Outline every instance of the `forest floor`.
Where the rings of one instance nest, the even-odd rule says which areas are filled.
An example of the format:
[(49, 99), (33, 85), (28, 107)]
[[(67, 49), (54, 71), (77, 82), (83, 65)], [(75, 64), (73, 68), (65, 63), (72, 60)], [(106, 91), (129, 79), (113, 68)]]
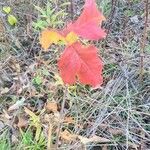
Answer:
[[(100, 88), (96, 89), (78, 83), (73, 86), (65, 87), (62, 83), (58, 70), (57, 61), (60, 55), (59, 47), (52, 46), (48, 52), (43, 52), (39, 42), (39, 35), (41, 31), (41, 26), (55, 26), (62, 29), (66, 22), (76, 18), (81, 12), (84, 4), (83, 0), (73, 0), (72, 6), (69, 0), (49, 0), (49, 2), (45, 0), (0, 0), (0, 149), (3, 150), (53, 150), (57, 149), (64, 150), (120, 150), (146, 150), (150, 149), (150, 19), (149, 15), (150, 5), (146, 7), (146, 0), (97, 0), (97, 4), (107, 18), (103, 25), (107, 32), (107, 37), (101, 41), (93, 42), (98, 49), (104, 63), (104, 71), (103, 69), (104, 83)], [(41, 16), (41, 12), (46, 12), (46, 5), (50, 8), (49, 13), (54, 9), (50, 21), (51, 25), (47, 25)], [(10, 14), (16, 17), (17, 23), (13, 26), (8, 22), (7, 18)], [(9, 6), (11, 10), (9, 15), (3, 10), (4, 6)], [(46, 14), (48, 18), (51, 14)], [(148, 16), (146, 20), (146, 13)]]

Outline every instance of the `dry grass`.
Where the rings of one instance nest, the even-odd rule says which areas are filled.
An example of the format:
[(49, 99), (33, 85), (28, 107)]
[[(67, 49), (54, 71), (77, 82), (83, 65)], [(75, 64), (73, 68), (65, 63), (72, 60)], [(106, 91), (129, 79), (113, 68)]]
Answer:
[[(87, 86), (77, 85), (70, 87), (64, 92), (64, 87), (60, 84), (59, 79), (54, 76), (58, 74), (56, 63), (60, 53), (56, 47), (52, 47), (50, 52), (46, 53), (41, 52), (41, 48), (38, 42), (38, 31), (33, 30), (32, 22), (37, 20), (39, 13), (35, 10), (33, 5), (37, 5), (41, 7), (45, 5), (47, 1), (33, 0), (26, 0), (22, 1), (18, 0), (0, 1), (0, 9), (5, 5), (9, 5), (12, 9), (14, 14), (18, 17), (18, 25), (12, 28), (7, 22), (6, 17), (0, 10), (0, 19), (1, 17), (0, 28), (4, 28), (0, 34), (3, 34), (4, 40), (0, 40), (0, 121), (0, 146), (2, 150), (17, 149), (25, 149), (34, 150), (50, 148), (55, 150), (57, 145), (58, 149), (76, 150), (85, 149), (91, 150), (100, 149), (121, 150), (132, 149), (143, 150), (150, 149), (150, 77), (149, 32), (147, 33), (148, 37), (145, 42), (146, 46), (144, 52), (143, 78), (141, 82), (140, 77), (140, 52), (144, 26), (144, 1), (121, 1), (117, 0), (115, 6), (112, 5), (110, 0), (102, 0), (97, 1), (107, 18), (107, 22), (103, 25), (110, 30), (106, 40), (94, 43), (100, 50), (105, 66), (104, 73), (104, 83), (101, 89), (93, 89)], [(84, 144), (78, 138), (74, 141), (67, 141), (62, 138), (58, 138), (65, 129), (73, 135), (79, 135), (83, 137), (89, 138), (96, 135), (105, 138), (110, 142), (105, 142), (101, 141)], [(28, 108), (37, 115), (35, 119), (40, 119), (36, 123), (42, 127), (40, 138), (36, 141), (34, 137), (36, 133), (36, 129), (34, 119), (29, 114), (25, 114), (24, 107)], [(74, 17), (79, 14), (82, 7), (82, 1), (75, 0), (74, 3)], [(45, 104), (53, 101), (57, 104), (57, 110), (53, 111), (45, 110)], [(61, 120), (67, 117), (72, 117), (73, 122), (65, 123)], [(62, 110), (62, 102), (64, 97), (65, 102)], [(65, 11), (70, 12), (69, 5)], [(68, 1), (59, 1), (60, 4)], [(58, 125), (61, 130), (58, 134)], [(72, 15), (69, 15), (68, 21)]]

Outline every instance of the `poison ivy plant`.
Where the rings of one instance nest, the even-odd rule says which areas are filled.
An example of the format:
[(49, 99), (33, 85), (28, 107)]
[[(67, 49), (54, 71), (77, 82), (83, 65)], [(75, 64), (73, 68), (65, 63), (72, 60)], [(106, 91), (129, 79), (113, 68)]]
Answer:
[(85, 3), (84, 8), (82, 13), (78, 19), (72, 22), (68, 23), (68, 24), (65, 28), (61, 30), (57, 30), (53, 28), (43, 30), (40, 37), (40, 43), (45, 50), (47, 50), (51, 44), (59, 44), (60, 40), (62, 43), (66, 45), (66, 48), (58, 61), (58, 65), (60, 72), (60, 74), (65, 84), (73, 85), (76, 81), (80, 81), (81, 83), (90, 85), (94, 87), (96, 87), (102, 84), (103, 83), (103, 79), (102, 74), (103, 64), (101, 59), (98, 55), (98, 51), (97, 48), (92, 45), (83, 45), (82, 43), (82, 39), (95, 40), (97, 40), (105, 38), (106, 36), (105, 30), (100, 27), (102, 23), (102, 21), (106, 19), (105, 18), (102, 13), (98, 10), (95, 0), (85, 0)]

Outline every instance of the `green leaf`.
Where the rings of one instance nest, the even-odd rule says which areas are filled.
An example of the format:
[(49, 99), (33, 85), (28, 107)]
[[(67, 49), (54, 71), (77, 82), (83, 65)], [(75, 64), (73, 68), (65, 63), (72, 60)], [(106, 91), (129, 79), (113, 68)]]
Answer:
[(47, 25), (48, 27), (48, 23), (46, 21), (38, 20), (36, 21), (38, 22), (33, 22), (33, 27), (36, 29), (44, 29)]
[(35, 137), (36, 141), (38, 141), (41, 133), (41, 128), (42, 130), (41, 126), (40, 117), (38, 116), (33, 112), (27, 108), (25, 106), (24, 110), (30, 117), (30, 118), (32, 121), (32, 125), (36, 127), (36, 132)]
[(13, 15), (8, 15), (7, 21), (8, 19), (9, 24), (13, 26), (17, 24), (17, 20), (15, 16)]
[(7, 6), (5, 6), (4, 5), (3, 10), (6, 14), (9, 14), (11, 12), (11, 8)]
[(40, 76), (36, 76), (33, 80), (34, 83), (38, 85), (40, 85), (42, 82), (42, 78)]

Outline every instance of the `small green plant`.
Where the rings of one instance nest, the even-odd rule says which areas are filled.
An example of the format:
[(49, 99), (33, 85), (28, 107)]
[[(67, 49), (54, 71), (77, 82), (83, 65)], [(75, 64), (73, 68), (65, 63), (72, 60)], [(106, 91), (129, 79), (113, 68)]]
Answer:
[(42, 77), (38, 75), (36, 76), (35, 76), (32, 82), (33, 82), (33, 84), (37, 85), (41, 85), (42, 83)]
[(13, 15), (8, 15), (7, 21), (8, 19), (8, 21), (11, 26), (15, 26), (17, 24), (17, 20), (15, 16)]
[[(49, 2), (48, 1), (45, 8), (41, 8), (37, 6), (35, 6), (35, 9), (39, 11), (40, 13), (38, 20), (35, 22), (33, 22), (33, 26), (36, 30), (40, 30), (45, 28), (49, 26), (50, 27), (55, 28), (59, 26), (61, 27), (64, 23), (62, 20), (64, 20), (61, 18), (63, 18), (68, 14), (64, 11), (66, 10), (57, 10), (55, 6), (54, 8), (54, 3), (51, 2), (53, 0), (49, 0), (51, 1)], [(64, 4), (58, 7), (60, 8), (65, 5), (67, 5), (70, 3), (62, 3)]]
[(7, 6), (4, 6), (3, 8), (3, 12), (7, 15), (7, 19), (8, 23), (12, 26), (15, 26), (16, 25), (18, 21), (16, 17), (12, 14), (11, 15), (12, 10), (11, 7)]
[[(66, 27), (61, 29), (60, 28), (56, 28), (50, 24), (50, 28), (48, 28), (42, 31), (39, 40), (42, 47), (44, 51), (48, 51), (48, 48), (53, 44), (57, 45), (56, 44), (60, 45), (60, 40), (65, 46), (66, 44), (66, 47), (59, 60), (58, 61), (58, 65), (60, 73), (60, 77), (61, 76), (64, 83), (68, 85), (72, 85), (77, 82), (75, 81), (80, 81), (80, 83), (87, 85), (92, 85), (90, 86), (96, 87), (100, 86), (103, 82), (102, 72), (103, 66), (102, 60), (99, 58), (98, 53), (97, 54), (98, 50), (94, 45), (88, 45), (87, 43), (83, 44), (82, 40), (97, 40), (102, 39), (106, 37), (106, 33), (104, 29), (103, 30), (100, 26), (105, 19), (105, 18), (102, 13), (98, 10), (96, 2), (93, 0), (85, 0), (85, 3), (84, 8), (81, 14), (78, 18), (77, 20), (70, 22), (66, 23)], [(59, 19), (58, 15), (56, 13), (55, 17)]]
[(0, 136), (0, 149), (3, 150), (11, 150), (10, 145), (9, 139), (8, 136), (8, 131), (9, 133), (8, 129), (4, 128), (6, 129), (3, 129), (3, 132)]
[(17, 148), (17, 149), (21, 149), (36, 150), (44, 150), (46, 145), (46, 141), (44, 137), (44, 135), (42, 135), (40, 136), (38, 141), (35, 140), (37, 139), (35, 139), (33, 134), (31, 130), (29, 129), (25, 132), (21, 130), (21, 137), (22, 135), (20, 144)]
[(0, 142), (0, 146), (1, 150), (9, 150), (9, 147), (7, 142), (6, 139), (1, 139)]
[(9, 14), (11, 12), (11, 8), (9, 6), (5, 6), (4, 5), (3, 10), (6, 14)]

